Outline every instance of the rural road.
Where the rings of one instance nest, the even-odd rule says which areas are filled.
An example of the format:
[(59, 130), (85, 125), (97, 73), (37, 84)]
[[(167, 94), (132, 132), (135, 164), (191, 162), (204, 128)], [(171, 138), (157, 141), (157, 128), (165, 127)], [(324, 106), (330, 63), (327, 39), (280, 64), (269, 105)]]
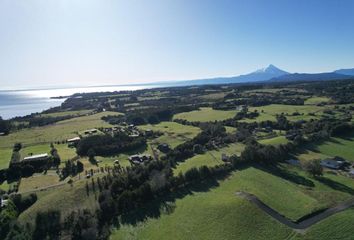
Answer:
[(294, 222), (285, 217), (278, 212), (268, 206), (255, 196), (249, 193), (243, 192), (236, 192), (236, 195), (248, 200), (256, 205), (262, 210), (275, 219), (280, 222), (295, 230), (305, 230), (310, 227), (316, 223), (325, 219), (330, 216), (354, 206), (354, 199), (349, 200), (341, 203), (324, 211), (314, 215), (306, 219), (299, 222)]

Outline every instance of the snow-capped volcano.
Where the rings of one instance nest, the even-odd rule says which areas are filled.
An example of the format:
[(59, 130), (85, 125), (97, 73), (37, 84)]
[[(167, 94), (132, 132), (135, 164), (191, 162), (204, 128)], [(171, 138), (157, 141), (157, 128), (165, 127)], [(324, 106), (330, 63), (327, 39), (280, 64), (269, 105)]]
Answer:
[(252, 73), (257, 73), (259, 74), (264, 73), (276, 75), (280, 76), (283, 75), (289, 74), (289, 73), (278, 68), (272, 64), (269, 65), (269, 66), (258, 70)]

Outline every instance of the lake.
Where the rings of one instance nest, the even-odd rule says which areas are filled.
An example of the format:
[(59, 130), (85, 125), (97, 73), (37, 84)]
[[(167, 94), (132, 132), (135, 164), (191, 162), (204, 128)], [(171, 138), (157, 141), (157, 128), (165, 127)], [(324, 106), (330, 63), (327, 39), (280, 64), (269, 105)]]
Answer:
[(103, 92), (109, 92), (129, 90), (137, 90), (141, 89), (161, 87), (156, 85), (135, 85), (133, 86), (112, 86), (92, 87), (70, 88), (46, 89), (32, 90), (4, 91), (0, 90), (0, 115), (3, 119), (7, 119), (18, 116), (23, 116), (28, 115), (32, 113), (42, 112), (44, 110), (61, 105), (61, 103), (65, 101), (65, 98), (59, 99), (51, 99), (51, 97), (68, 96), (78, 93)]

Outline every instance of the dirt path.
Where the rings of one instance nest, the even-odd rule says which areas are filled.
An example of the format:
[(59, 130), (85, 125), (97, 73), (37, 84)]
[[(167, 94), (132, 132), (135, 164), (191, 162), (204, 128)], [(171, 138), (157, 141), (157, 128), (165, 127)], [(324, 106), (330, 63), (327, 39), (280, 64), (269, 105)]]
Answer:
[(302, 232), (316, 223), (323, 220), (328, 217), (342, 211), (354, 206), (354, 199), (349, 200), (341, 203), (335, 206), (308, 218), (299, 222), (294, 222), (285, 217), (278, 212), (268, 206), (255, 196), (249, 193), (243, 192), (236, 192), (236, 195), (246, 199), (251, 202), (255, 204), (262, 210), (272, 217), (278, 221), (299, 232)]

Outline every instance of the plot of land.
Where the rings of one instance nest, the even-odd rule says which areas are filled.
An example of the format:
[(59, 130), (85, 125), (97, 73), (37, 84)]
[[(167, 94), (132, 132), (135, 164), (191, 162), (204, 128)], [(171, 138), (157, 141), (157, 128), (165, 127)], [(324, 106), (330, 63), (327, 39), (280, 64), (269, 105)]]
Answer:
[[(183, 198), (178, 197), (175, 201), (166, 202), (160, 216), (155, 218), (149, 218), (145, 221), (134, 225), (126, 223), (113, 233), (111, 239), (159, 239), (173, 234), (176, 239), (190, 239), (190, 234), (193, 233), (193, 238), (198, 239), (285, 239), (296, 234), (290, 229), (279, 223), (252, 204), (235, 196), (235, 191), (246, 191), (252, 193), (268, 205), (288, 218), (295, 220), (321, 208), (331, 206), (335, 203), (346, 200), (352, 197), (351, 190), (354, 186), (354, 182), (350, 179), (340, 176), (325, 174), (323, 182), (307, 177), (305, 173), (299, 170), (290, 171), (288, 177), (292, 176), (290, 181), (253, 167), (234, 173), (225, 180), (219, 182), (218, 186), (211, 189), (195, 190)], [(341, 213), (330, 218), (313, 226), (305, 236), (299, 234), (298, 238), (313, 239), (317, 231), (323, 230), (332, 223), (335, 229), (350, 231), (354, 218), (348, 214), (352, 214), (352, 209), (347, 213)], [(322, 232), (323, 239), (331, 239), (335, 231), (330, 230), (328, 235)], [(340, 236), (352, 236), (347, 233), (340, 233)], [(339, 218), (340, 224), (335, 223)], [(332, 218), (334, 219), (327, 223)]]
[(185, 172), (190, 169), (194, 167), (209, 166), (213, 166), (222, 164), (223, 162), (221, 158), (222, 154), (226, 154), (227, 156), (234, 155), (232, 154), (240, 155), (243, 149), (244, 149), (244, 145), (242, 144), (230, 144), (229, 146), (216, 150), (206, 152), (206, 153), (199, 155), (197, 155), (178, 164), (176, 168), (174, 170), (174, 174), (176, 175), (180, 172), (184, 173)]
[(91, 110), (80, 110), (76, 111), (69, 111), (59, 112), (43, 114), (37, 115), (40, 117), (54, 117), (71, 116), (80, 116), (91, 113), (93, 111)]
[(25, 192), (49, 186), (59, 183), (59, 177), (53, 173), (52, 174), (44, 175), (40, 174), (32, 176), (28, 178), (22, 178), (21, 182), (19, 186), (19, 192)]
[[(121, 114), (116, 112), (102, 112), (94, 115), (79, 117), (58, 122), (56, 124), (28, 129), (24, 129), (10, 134), (6, 136), (0, 136), (0, 168), (7, 168), (11, 158), (13, 143), (21, 142), (28, 150), (33, 152), (36, 150), (42, 151), (48, 148), (50, 143), (58, 141), (64, 141), (70, 138), (77, 136), (77, 132), (88, 129), (113, 126), (101, 120), (102, 116)], [(67, 153), (67, 156), (73, 156), (72, 151), (60, 146), (58, 150), (60, 155), (63, 151), (63, 159)], [(33, 147), (33, 151), (28, 147)]]
[(73, 182), (73, 186), (67, 183), (62, 186), (40, 192), (37, 193), (38, 199), (35, 204), (25, 211), (19, 216), (19, 221), (23, 223), (29, 222), (33, 224), (34, 218), (39, 211), (58, 210), (61, 212), (62, 217), (74, 210), (83, 209), (91, 209), (93, 212), (99, 206), (92, 191), (89, 196), (87, 196), (86, 189), (86, 182), (91, 183), (91, 179), (90, 181), (84, 179), (77, 182)]
[(211, 108), (200, 108), (200, 110), (193, 111), (189, 112), (180, 113), (175, 115), (173, 119), (182, 119), (193, 122), (194, 121), (206, 122), (211, 121), (220, 121), (234, 117), (238, 111), (236, 110), (227, 111), (219, 110), (215, 110)]
[(322, 159), (330, 157), (339, 156), (349, 161), (354, 162), (354, 139), (353, 135), (352, 135), (345, 138), (333, 137), (329, 140), (318, 144), (312, 144), (307, 146), (303, 151), (299, 153), (298, 157), (300, 160), (305, 159), (303, 160), (314, 159)]
[(163, 135), (153, 140), (152, 141), (153, 144), (166, 143), (170, 145), (173, 148), (182, 143), (193, 138), (201, 131), (200, 129), (196, 127), (183, 125), (175, 122), (161, 122), (161, 123), (154, 125), (147, 125), (139, 126), (140, 129), (145, 130), (149, 129), (154, 131), (158, 131), (163, 133)]
[(286, 144), (288, 141), (285, 136), (275, 136), (277, 137), (269, 138), (260, 140), (258, 141), (262, 144), (269, 145), (275, 145)]
[[(289, 120), (293, 121), (304, 120), (317, 119), (322, 115), (324, 108), (319, 106), (305, 105), (290, 105), (274, 104), (258, 107), (249, 107), (249, 111), (253, 112), (254, 110), (258, 111), (260, 115), (254, 119), (246, 119), (240, 121), (249, 122), (258, 122), (270, 120), (271, 121), (276, 121), (276, 115), (279, 114), (284, 113)], [(292, 113), (299, 113), (300, 115), (293, 116)], [(316, 116), (311, 116), (312, 112)]]
[(305, 101), (305, 105), (315, 105), (321, 103), (326, 103), (330, 101), (332, 99), (325, 97), (312, 97), (310, 98)]

